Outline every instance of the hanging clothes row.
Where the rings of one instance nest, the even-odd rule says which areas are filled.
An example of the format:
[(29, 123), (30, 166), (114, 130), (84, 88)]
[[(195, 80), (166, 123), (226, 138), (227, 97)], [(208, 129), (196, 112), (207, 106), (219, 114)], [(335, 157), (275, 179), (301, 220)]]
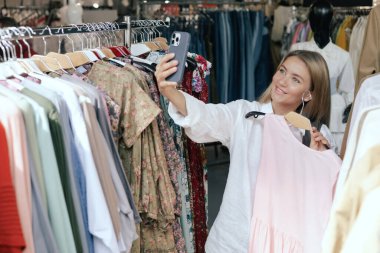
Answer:
[[(363, 41), (364, 33), (367, 21), (367, 16), (370, 8), (359, 7), (353, 8), (334, 8), (335, 14), (331, 23), (331, 38), (332, 42), (350, 53), (355, 73), (357, 72), (358, 58), (360, 57), (361, 47)], [(272, 30), (271, 37), (273, 41), (281, 41), (281, 57), (285, 56), (289, 51), (293, 44), (303, 42), (310, 41), (313, 36), (307, 17), (308, 8), (291, 6), (279, 6), (275, 12), (273, 29)]]
[(379, 25), (380, 6), (375, 6), (369, 13), (358, 69), (359, 78), (355, 88), (355, 97), (346, 130), (344, 148), (342, 152), (343, 161), (336, 187), (336, 194), (329, 222), (324, 236), (323, 253), (336, 252), (375, 252), (380, 250), (378, 239), (375, 235), (379, 233), (378, 207), (379, 191), (379, 151), (380, 138), (378, 132), (378, 124), (380, 100), (380, 79), (378, 67), (378, 51), (378, 30), (374, 28)]
[[(0, 41), (7, 49), (2, 52), (8, 61), (1, 63), (0, 77), (0, 98), (2, 105), (0, 115), (0, 146), (3, 156), (1, 166), (2, 179), (0, 186), (6, 188), (6, 195), (1, 195), (3, 208), (0, 209), (0, 250), (39, 252), (203, 252), (207, 234), (207, 175), (204, 148), (185, 137), (180, 127), (173, 124), (167, 115), (168, 102), (159, 94), (154, 76), (154, 63), (130, 55), (131, 49), (120, 45), (112, 30), (104, 34), (91, 37), (87, 48), (64, 54), (49, 52), (46, 56), (36, 55), (29, 59), (15, 59), (14, 48), (10, 43)], [(205, 79), (210, 66), (202, 56), (190, 53), (188, 58), (196, 62), (195, 67), (186, 69), (181, 89), (207, 102), (208, 88)], [(62, 28), (59, 34), (84, 32), (84, 26)], [(55, 29), (35, 29), (36, 35), (57, 36)], [(162, 41), (157, 38), (152, 44), (161, 45)], [(119, 23), (119, 29), (126, 24)]]
[(266, 3), (258, 2), (227, 3), (229, 1), (218, 4), (214, 3), (199, 4), (183, 3), (178, 6), (175, 4), (163, 5), (158, 13), (160, 14), (174, 16), (171, 22), (171, 26), (167, 31), (166, 36), (170, 36), (172, 30), (184, 30), (189, 31), (192, 35), (192, 39), (190, 47), (193, 52), (203, 55), (215, 64), (208, 81), (210, 93), (210, 101), (214, 103), (223, 102), (223, 103), (239, 99), (244, 99), (255, 100), (270, 83), (273, 68), (268, 44), (269, 42), (269, 23), (263, 12), (262, 7)]
[(210, 36), (213, 47), (213, 53), (215, 65), (216, 79), (216, 83), (219, 96), (219, 101), (224, 103), (240, 99), (255, 100), (267, 87), (271, 83), (272, 65), (270, 59), (270, 53), (268, 43), (268, 32), (269, 32), (263, 11), (229, 10), (231, 11), (216, 11), (207, 13), (216, 22), (212, 23), (211, 30), (215, 32)]
[(367, 24), (368, 14), (371, 8), (357, 7), (359, 8), (352, 8), (348, 9), (340, 8), (337, 9), (332, 22), (331, 34), (331, 38), (334, 43), (345, 50), (349, 52), (352, 61), (355, 77), (358, 70), (358, 62), (359, 60), (363, 42), (366, 24)]
[[(321, 53), (325, 59), (329, 67), (331, 94), (331, 114), (329, 127), (333, 134), (337, 149), (336, 151), (340, 152), (342, 142), (348, 116), (349, 107), (353, 100), (355, 76), (357, 71), (357, 60), (360, 55), (361, 48), (366, 20), (366, 16), (359, 16), (368, 13), (367, 9), (358, 8), (349, 10), (341, 8), (334, 9), (335, 15), (331, 22), (330, 36), (331, 40), (325, 47), (319, 48), (314, 39), (313, 34), (308, 17), (309, 8), (278, 6), (279, 13), (283, 13), (287, 11), (290, 16), (287, 22), (285, 18), (277, 20), (275, 15), (275, 27), (281, 26), (278, 22), (288, 23), (284, 29), (282, 36), (282, 43), (281, 58), (290, 51), (299, 49), (315, 51)], [(278, 36), (279, 29), (272, 29), (272, 40)], [(351, 58), (355, 59), (355, 68)], [(354, 32), (353, 36), (350, 34)]]
[(17, 25), (24, 26), (37, 27), (42, 26), (47, 23), (49, 16), (50, 11), (46, 8), (39, 6), (34, 6), (36, 7), (30, 6), (17, 6), (13, 7), (2, 7), (0, 17), (5, 17), (12, 18), (16, 24), (11, 24), (7, 24), (7, 26), (13, 26)]

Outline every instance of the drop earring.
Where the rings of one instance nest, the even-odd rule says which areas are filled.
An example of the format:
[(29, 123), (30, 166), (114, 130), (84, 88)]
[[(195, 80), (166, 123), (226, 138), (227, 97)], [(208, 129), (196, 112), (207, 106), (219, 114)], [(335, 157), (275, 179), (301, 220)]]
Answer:
[(304, 108), (304, 106), (305, 104), (303, 96), (302, 95), (301, 101), (302, 99), (302, 107), (300, 112), (301, 116)]
[[(301, 98), (302, 102), (302, 107), (300, 112), (301, 116), (305, 105), (304, 96), (306, 92), (305, 90), (304, 93), (303, 93)], [(311, 95), (310, 92), (309, 94)]]

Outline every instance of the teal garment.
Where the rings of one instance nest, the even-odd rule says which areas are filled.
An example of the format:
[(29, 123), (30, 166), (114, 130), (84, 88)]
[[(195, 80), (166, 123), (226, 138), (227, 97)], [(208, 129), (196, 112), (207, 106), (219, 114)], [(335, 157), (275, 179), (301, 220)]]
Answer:
[(70, 221), (71, 216), (69, 216), (69, 206), (65, 198), (65, 185), (61, 179), (61, 175), (65, 173), (62, 169), (64, 169), (62, 159), (64, 158), (63, 147), (58, 144), (60, 140), (63, 144), (61, 130), (58, 121), (58, 114), (53, 104), (45, 98), (26, 88), (25, 88), (20, 92), (32, 100), (36, 102), (35, 107), (38, 107), (38, 110), (43, 112), (44, 116), (41, 115), (43, 123), (45, 139), (41, 141), (44, 143), (40, 146), (44, 153), (44, 160), (46, 159), (51, 167), (46, 168), (45, 175), (45, 186), (56, 190), (51, 192), (47, 189), (50, 199), (49, 214), (52, 212), (51, 221), (52, 225), (57, 241), (58, 246), (61, 252), (77, 252), (73, 231)]

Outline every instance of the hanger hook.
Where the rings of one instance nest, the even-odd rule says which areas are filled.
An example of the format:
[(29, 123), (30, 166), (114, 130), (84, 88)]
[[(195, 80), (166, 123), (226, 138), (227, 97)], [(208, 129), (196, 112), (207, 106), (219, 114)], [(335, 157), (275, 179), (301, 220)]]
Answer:
[[(58, 35), (59, 40), (58, 41), (58, 52), (60, 55), (61, 51), (62, 40), (61, 35), (65, 34), (64, 33), (64, 30), (62, 24), (60, 28), (59, 27), (55, 34)], [(61, 32), (62, 29), (62, 34)]]
[(49, 26), (47, 26), (38, 34), (40, 35), (44, 35), (44, 33), (47, 29), (49, 33), (49, 35), (53, 35)]
[[(10, 27), (7, 29), (9, 29), (17, 36), (21, 36), (21, 32), (22, 33), (17, 27)], [(23, 51), (22, 46), (18, 39), (15, 39), (16, 44), (19, 46), (20, 52), (20, 58), (23, 59), (23, 55), (22, 53)]]

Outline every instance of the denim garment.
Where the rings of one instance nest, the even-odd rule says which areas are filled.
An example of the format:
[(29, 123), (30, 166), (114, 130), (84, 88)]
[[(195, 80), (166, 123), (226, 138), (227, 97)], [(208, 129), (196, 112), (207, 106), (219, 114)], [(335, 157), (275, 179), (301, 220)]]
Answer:
[(255, 19), (251, 20), (251, 16), (255, 16), (257, 12), (250, 11), (248, 12), (244, 12), (243, 14), (244, 16), (244, 20), (246, 27), (245, 31), (246, 35), (246, 62), (245, 60), (246, 68), (245, 76), (246, 80), (246, 84), (243, 88), (244, 90), (243, 94), (242, 99), (247, 99), (247, 95), (248, 87), (252, 85), (255, 85), (254, 74), (254, 52), (255, 48), (252, 45), (253, 37), (255, 26)]
[[(263, 38), (262, 43), (262, 48), (259, 61), (259, 64), (257, 65), (255, 73), (256, 77), (255, 81), (256, 85), (255, 89), (256, 99), (262, 94), (269, 85), (271, 82), (271, 77), (273, 73), (273, 65), (270, 51), (269, 42), (270, 44), (269, 30), (267, 27), (268, 23), (266, 23), (266, 26), (264, 26)], [(266, 22), (269, 22), (269, 20), (266, 20)]]
[[(255, 27), (253, 35), (252, 43), (251, 45), (254, 50), (253, 51), (253, 64), (254, 62), (252, 74), (253, 76), (253, 80), (255, 80), (255, 70), (257, 65), (259, 61), (261, 51), (262, 43), (262, 35), (263, 29), (264, 15), (262, 11), (259, 11), (254, 14), (253, 15), (253, 11), (251, 15), (251, 20), (255, 20)], [(255, 92), (255, 82), (254, 82), (248, 86), (247, 93), (247, 97), (246, 99), (250, 101), (254, 101), (256, 97)]]
[(240, 62), (235, 68), (241, 69), (240, 70), (240, 76), (241, 80), (240, 89), (240, 94), (237, 99), (245, 99), (246, 95), (245, 93), (246, 89), (243, 87), (245, 87), (250, 84), (247, 83), (247, 78), (246, 74), (249, 68), (247, 64), (247, 57), (248, 57), (247, 53), (248, 49), (247, 44), (248, 46), (248, 39), (247, 41), (248, 36), (247, 32), (248, 22), (247, 23), (244, 17), (244, 15), (245, 11), (239, 11), (238, 14), (239, 27), (240, 33), (239, 31), (240, 37)]
[(223, 78), (223, 73), (224, 69), (223, 69), (225, 54), (227, 54), (227, 50), (226, 45), (224, 38), (225, 37), (224, 33), (226, 32), (224, 28), (224, 17), (222, 12), (218, 12), (220, 13), (216, 13), (217, 19), (216, 28), (214, 31), (217, 44), (216, 51), (215, 50), (217, 68), (216, 71), (216, 79), (218, 90), (220, 102), (223, 102), (227, 100), (227, 95), (226, 86), (223, 81), (224, 77)]
[(228, 53), (227, 58), (224, 60), (227, 65), (226, 69), (228, 74), (228, 83), (227, 88), (228, 86), (227, 100), (223, 102), (229, 102), (238, 99), (238, 90), (240, 90), (240, 74), (238, 69), (238, 65), (240, 65), (240, 42), (239, 33), (238, 12), (236, 11), (230, 11), (226, 13), (229, 19), (227, 24), (228, 28), (227, 29), (232, 32), (228, 36), (230, 43), (228, 49), (227, 47)]

